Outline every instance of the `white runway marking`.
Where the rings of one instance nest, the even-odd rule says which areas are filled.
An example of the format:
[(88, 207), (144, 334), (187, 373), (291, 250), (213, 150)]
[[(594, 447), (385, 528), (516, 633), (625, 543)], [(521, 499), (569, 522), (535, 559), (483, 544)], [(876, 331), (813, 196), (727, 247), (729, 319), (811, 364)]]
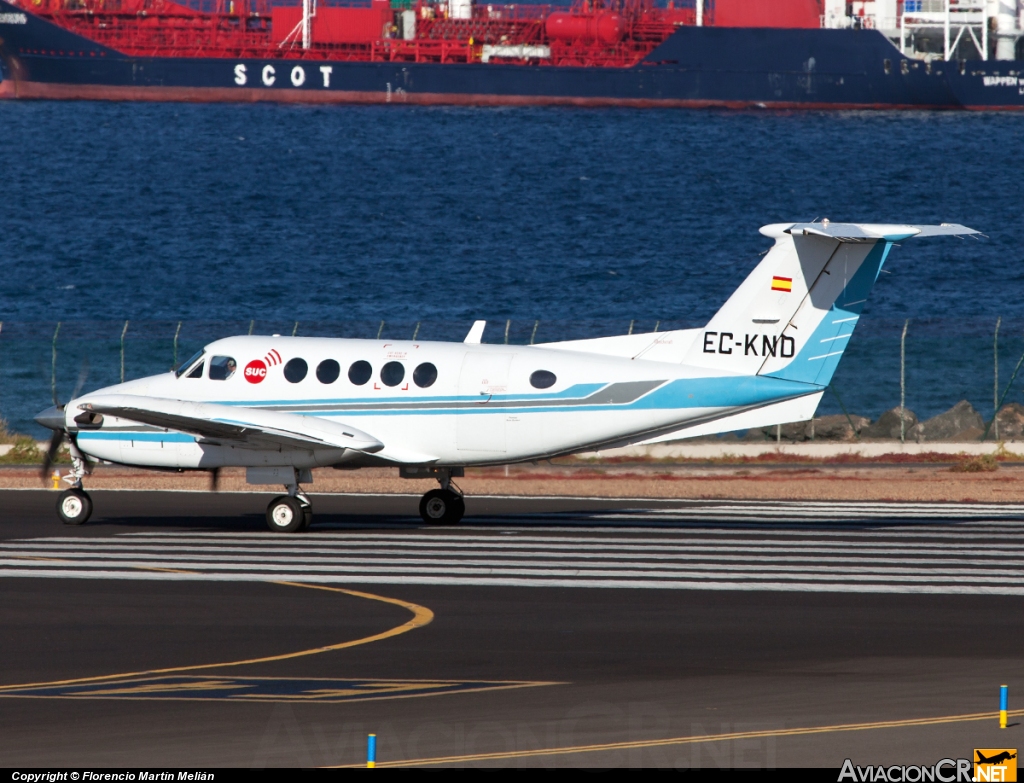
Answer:
[(95, 536), (42, 538), (0, 542), (0, 577), (31, 577), (141, 580), (294, 581), (327, 584), (400, 584), (583, 588), (1024, 595), (1024, 507), (1013, 504), (755, 503), (709, 502), (646, 510), (471, 518), (463, 528), (398, 527), (389, 529), (333, 526), (290, 537), (258, 532), (167, 531)]

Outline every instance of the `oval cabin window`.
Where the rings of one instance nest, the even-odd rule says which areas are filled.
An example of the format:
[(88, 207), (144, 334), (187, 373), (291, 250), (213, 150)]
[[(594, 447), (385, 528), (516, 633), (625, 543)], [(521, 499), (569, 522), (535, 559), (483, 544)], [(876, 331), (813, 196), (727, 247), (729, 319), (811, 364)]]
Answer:
[(436, 381), (438, 373), (436, 366), (431, 363), (423, 363), (416, 367), (413, 374), (413, 380), (418, 387), (425, 388), (430, 387)]
[(332, 359), (328, 359), (321, 362), (318, 366), (316, 372), (316, 376), (319, 381), (324, 384), (332, 384), (337, 380), (340, 374), (340, 366), (338, 362)]
[(350, 367), (348, 373), (348, 377), (351, 383), (357, 386), (365, 385), (372, 376), (372, 367), (368, 361), (360, 360), (353, 363)]
[(557, 379), (554, 373), (544, 370), (538, 370), (531, 374), (530, 379), (530, 383), (534, 388), (543, 389), (549, 388), (555, 384)]
[(308, 372), (308, 366), (305, 360), (296, 357), (288, 361), (284, 368), (284, 374), (286, 379), (291, 383), (298, 383), (304, 379)]
[(381, 369), (380, 376), (382, 381), (386, 386), (393, 387), (401, 383), (405, 375), (405, 368), (400, 362), (394, 361), (385, 364)]

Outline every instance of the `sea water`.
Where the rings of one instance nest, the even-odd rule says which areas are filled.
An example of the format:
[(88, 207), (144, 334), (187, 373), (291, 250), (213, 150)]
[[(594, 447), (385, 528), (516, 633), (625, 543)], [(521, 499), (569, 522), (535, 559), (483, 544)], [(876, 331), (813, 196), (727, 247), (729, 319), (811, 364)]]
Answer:
[[(0, 175), (0, 411), (13, 429), (43, 435), (30, 416), (50, 403), (54, 330), (62, 323), (56, 344), (57, 395), (65, 400), (82, 378), (86, 390), (119, 380), (123, 328), (125, 378), (166, 370), (209, 339), (244, 332), (461, 339), (474, 319), (488, 319), (487, 340), (518, 343), (701, 325), (712, 315), (772, 244), (756, 230), (763, 224), (786, 221), (959, 222), (983, 231), (985, 238), (910, 240), (892, 252), (834, 380), (835, 388), (849, 412), (874, 417), (900, 402), (900, 336), (906, 320), (906, 400), (920, 417), (932, 416), (965, 398), (990, 417), (994, 393), (993, 331), (1000, 317), (1000, 395), (1024, 349), (1024, 201), (1024, 117), (1010, 114), (951, 112), (735, 112), (625, 109), (348, 107), (1, 102)], [(839, 411), (836, 394), (828, 393), (821, 412)], [(1023, 401), (1018, 382), (1006, 400)]]

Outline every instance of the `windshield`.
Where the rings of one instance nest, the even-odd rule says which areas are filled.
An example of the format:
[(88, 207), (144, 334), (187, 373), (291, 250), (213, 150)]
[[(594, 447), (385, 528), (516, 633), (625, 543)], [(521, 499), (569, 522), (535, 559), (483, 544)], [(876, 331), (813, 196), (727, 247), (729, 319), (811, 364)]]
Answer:
[(175, 375), (180, 378), (185, 371), (193, 365), (196, 361), (202, 357), (205, 349), (201, 349), (186, 361), (180, 364), (175, 370)]

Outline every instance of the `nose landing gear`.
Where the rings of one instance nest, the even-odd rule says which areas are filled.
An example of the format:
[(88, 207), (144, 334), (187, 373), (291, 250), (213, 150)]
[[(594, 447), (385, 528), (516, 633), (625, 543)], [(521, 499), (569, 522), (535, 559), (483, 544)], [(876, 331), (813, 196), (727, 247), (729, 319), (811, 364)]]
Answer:
[(72, 472), (62, 480), (71, 482), (72, 486), (59, 494), (57, 504), (57, 512), (63, 523), (70, 525), (82, 525), (90, 518), (92, 510), (92, 502), (88, 493), (83, 489), (82, 480), (87, 472), (84, 458), (72, 440), (71, 444)]
[(57, 512), (64, 524), (73, 525), (83, 525), (91, 515), (92, 503), (90, 496), (82, 489), (78, 487), (73, 487), (64, 491), (59, 495), (57, 505)]

